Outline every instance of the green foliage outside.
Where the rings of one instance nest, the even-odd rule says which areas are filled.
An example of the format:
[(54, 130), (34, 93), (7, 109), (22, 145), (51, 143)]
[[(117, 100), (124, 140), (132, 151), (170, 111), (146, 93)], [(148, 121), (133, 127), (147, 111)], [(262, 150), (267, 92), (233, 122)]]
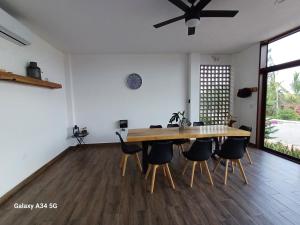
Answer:
[(300, 159), (300, 149), (294, 148), (292, 147), (291, 149), (287, 146), (279, 142), (273, 143), (266, 140), (264, 144), (264, 146), (271, 149), (282, 153), (293, 157), (298, 158)]
[(267, 118), (277, 119), (288, 120), (300, 121), (300, 115), (297, 111), (297, 107), (300, 107), (300, 73), (296, 72), (293, 75), (293, 80), (291, 86), (293, 93), (291, 93), (283, 87), (281, 83), (276, 81), (276, 73), (274, 72), (268, 75), (267, 98), (266, 108), (266, 112)]
[(299, 114), (292, 109), (286, 108), (288, 109), (280, 109), (277, 114), (276, 118), (278, 119), (287, 120), (292, 120), (296, 121), (298, 120), (299, 122), (300, 118)]
[(294, 94), (295, 93), (286, 93), (284, 96), (283, 102), (289, 105), (297, 104), (300, 105), (300, 98), (299, 96)]
[(268, 76), (267, 94), (266, 111), (266, 115), (269, 117), (276, 118), (278, 111), (280, 108), (284, 103), (284, 98), (285, 94), (287, 91), (283, 88), (281, 83), (276, 81), (275, 76), (276, 78), (276, 74), (274, 73), (270, 73)]
[(271, 119), (267, 119), (266, 121), (265, 132), (265, 139), (273, 139), (277, 137), (273, 136), (278, 130), (274, 125), (272, 125)]
[(293, 81), (291, 85), (291, 87), (293, 91), (295, 94), (295, 95), (299, 96), (300, 94), (300, 73), (296, 72), (295, 72), (293, 77)]

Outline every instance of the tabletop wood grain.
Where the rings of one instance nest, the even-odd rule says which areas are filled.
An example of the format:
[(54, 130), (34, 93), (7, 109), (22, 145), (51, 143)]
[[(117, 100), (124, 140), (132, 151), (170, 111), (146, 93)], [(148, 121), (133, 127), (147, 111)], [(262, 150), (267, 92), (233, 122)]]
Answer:
[(190, 138), (205, 138), (209, 137), (240, 136), (250, 136), (250, 132), (222, 125), (209, 125), (211, 126), (190, 127), (182, 129), (176, 128), (162, 128), (152, 129), (148, 128), (136, 129), (128, 129), (127, 142), (140, 142), (144, 141), (165, 140), (181, 139)]

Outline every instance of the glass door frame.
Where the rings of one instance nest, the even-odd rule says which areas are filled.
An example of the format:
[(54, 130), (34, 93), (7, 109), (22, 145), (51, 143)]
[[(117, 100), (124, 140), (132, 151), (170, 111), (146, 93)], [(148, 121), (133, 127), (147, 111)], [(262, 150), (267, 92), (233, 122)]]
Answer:
[(277, 36), (261, 42), (260, 45), (259, 71), (258, 87), (257, 116), (257, 124), (256, 143), (256, 147), (263, 150), (289, 160), (296, 162), (300, 164), (300, 159), (295, 158), (293, 157), (265, 147), (264, 144), (265, 127), (266, 111), (267, 82), (268, 74), (272, 72), (278, 71), (295, 67), (300, 66), (300, 59), (272, 66), (267, 67), (268, 53), (268, 45), (271, 43), (293, 34), (300, 31), (300, 26), (293, 29), (283, 33)]

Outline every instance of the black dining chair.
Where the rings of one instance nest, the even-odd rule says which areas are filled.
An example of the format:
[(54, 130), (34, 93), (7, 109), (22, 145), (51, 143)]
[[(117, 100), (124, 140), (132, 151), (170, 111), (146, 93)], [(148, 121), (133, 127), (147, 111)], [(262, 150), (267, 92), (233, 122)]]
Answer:
[(148, 156), (148, 161), (149, 165), (148, 169), (146, 173), (145, 179), (147, 182), (147, 179), (152, 169), (151, 191), (151, 195), (153, 193), (154, 189), (155, 182), (156, 172), (159, 167), (163, 167), (164, 175), (168, 177), (169, 179), (170, 184), (173, 189), (175, 189), (175, 187), (171, 174), (168, 164), (169, 163), (170, 163), (173, 157), (173, 143), (170, 141), (166, 141), (162, 142), (153, 142), (152, 147)]
[(202, 174), (202, 168), (204, 168), (208, 177), (210, 184), (214, 186), (213, 181), (208, 167), (207, 160), (211, 157), (212, 153), (212, 139), (199, 139), (194, 142), (189, 151), (183, 152), (184, 157), (188, 160), (185, 166), (182, 174), (184, 175), (184, 174), (191, 160), (192, 164), (192, 173), (190, 183), (190, 187), (193, 187), (194, 173), (197, 165), (198, 163)]
[[(215, 145), (216, 152), (218, 151), (219, 147), (219, 139), (218, 137), (215, 137), (211, 138), (198, 138), (195, 140), (203, 139), (201, 140), (206, 139), (212, 139), (214, 141)], [(205, 125), (203, 121), (199, 121), (197, 122), (193, 122), (193, 127), (205, 126), (203, 125)]]
[(153, 129), (158, 128), (162, 128), (162, 125), (150, 125), (149, 129), (150, 128)]
[[(198, 122), (193, 122), (193, 127), (200, 127), (205, 125), (204, 122), (200, 121), (196, 121)], [(207, 139), (205, 138), (198, 138), (195, 140), (202, 139)]]
[(127, 161), (128, 157), (131, 155), (135, 155), (136, 162), (139, 169), (142, 173), (142, 168), (141, 163), (139, 158), (138, 153), (142, 151), (142, 148), (137, 145), (133, 144), (126, 144), (123, 139), (119, 132), (116, 132), (116, 134), (119, 138), (121, 143), (121, 147), (123, 154), (121, 158), (120, 164), (120, 168), (122, 171), (122, 176), (125, 176)]
[(195, 122), (193, 122), (193, 127), (202, 126), (206, 125), (203, 123), (205, 122), (199, 121)]
[[(219, 165), (221, 160), (225, 160), (225, 171), (224, 182), (225, 186), (227, 184), (228, 170), (228, 165), (229, 161), (231, 161), (233, 166), (235, 162), (239, 166), (240, 172), (246, 184), (248, 184), (248, 182), (240, 159), (243, 158), (244, 152), (245, 154), (245, 149), (246, 145), (245, 138), (241, 137), (229, 137), (229, 138), (225, 140), (221, 147), (221, 149), (218, 153), (219, 158), (217, 163), (213, 171), (214, 172), (216, 171)], [(234, 171), (234, 165), (233, 167), (233, 173)]]
[[(250, 136), (246, 137), (246, 146), (245, 151), (250, 164), (253, 164), (253, 162), (250, 156), (250, 154), (247, 147), (250, 141)], [(249, 131), (251, 134), (252, 130), (252, 127), (247, 126), (243, 125), (238, 128), (242, 130)]]
[[(185, 143), (189, 143), (191, 141), (188, 139), (175, 139), (177, 140), (173, 140), (173, 144), (175, 144), (178, 148), (179, 150), (179, 147), (181, 151), (178, 153), (184, 152), (184, 150), (183, 146)], [(180, 126), (177, 124), (169, 124), (168, 123), (167, 128), (175, 128)]]
[[(162, 125), (150, 125), (149, 128), (152, 129), (161, 129), (162, 127)], [(156, 141), (149, 141), (147, 142), (150, 146), (151, 145)]]
[(167, 128), (170, 128), (179, 127), (179, 124), (167, 124)]

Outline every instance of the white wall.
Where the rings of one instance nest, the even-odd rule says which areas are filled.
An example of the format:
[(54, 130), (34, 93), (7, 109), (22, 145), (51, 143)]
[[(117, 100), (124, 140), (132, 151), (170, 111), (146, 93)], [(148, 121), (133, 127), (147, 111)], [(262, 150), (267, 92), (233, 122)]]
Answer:
[[(232, 65), (232, 59), (231, 55), (220, 55), (216, 56), (208, 55), (203, 55), (196, 53), (190, 53), (188, 59), (189, 59), (188, 64), (188, 80), (189, 84), (188, 89), (188, 94), (190, 101), (190, 103), (188, 109), (189, 117), (192, 122), (195, 121), (199, 121), (199, 110), (200, 88), (200, 65)], [(232, 71), (232, 76), (231, 85), (235, 84), (234, 83), (234, 76)], [(231, 106), (233, 106), (233, 101), (231, 101)]]
[(249, 87), (258, 87), (258, 80), (259, 60), (260, 48), (259, 44), (255, 44), (249, 48), (233, 56), (233, 62), (235, 74), (235, 94), (234, 103), (235, 101), (234, 110), (234, 116), (236, 116), (238, 120), (238, 125), (244, 125), (251, 126), (253, 130), (250, 142), (255, 144), (256, 140), (256, 131), (257, 109), (257, 92), (252, 94), (252, 96), (248, 98), (240, 98), (236, 97), (236, 92), (237, 94), (238, 89)]
[(47, 78), (51, 81), (62, 83), (63, 89), (54, 90), (0, 81), (0, 155), (0, 197), (7, 192), (61, 152), (69, 146), (67, 138), (67, 118), (65, 84), (65, 74), (64, 55), (36, 36), (34, 36), (32, 45), (28, 47), (20, 47), (0, 38), (0, 68), (19, 74), (25, 74), (25, 66), (28, 61), (37, 61), (43, 72), (42, 76)]
[[(80, 126), (87, 126), (91, 134), (87, 139), (87, 143), (94, 143), (113, 142), (117, 140), (113, 132), (118, 129), (118, 120), (123, 119), (129, 119), (129, 128), (138, 128), (147, 127), (151, 124), (159, 124), (166, 125), (172, 113), (182, 109), (188, 111), (191, 121), (197, 121), (199, 113), (199, 77), (201, 64), (233, 65), (233, 81), (235, 85), (234, 96), (239, 88), (257, 86), (259, 51), (259, 45), (255, 45), (248, 49), (233, 56), (227, 55), (215, 56), (192, 53), (188, 55), (182, 54), (152, 54), (136, 55), (132, 54), (74, 55), (66, 56), (39, 38), (34, 35), (33, 44), (28, 47), (20, 47), (0, 38), (0, 68), (20, 74), (25, 74), (25, 66), (28, 61), (37, 61), (44, 72), (43, 77), (56, 82), (62, 83), (63, 89), (53, 90), (11, 83), (0, 81), (0, 122), (1, 126), (0, 135), (1, 139), (0, 146), (1, 157), (0, 162), (0, 196), (7, 192), (74, 142), (67, 138), (75, 122)], [(234, 115), (238, 118), (239, 124), (251, 125), (255, 134), (256, 122), (256, 105), (257, 97), (255, 93), (251, 98), (245, 99), (234, 98)], [(127, 75), (134, 72), (141, 75), (143, 79), (143, 86), (137, 90), (131, 90), (127, 88), (125, 82)], [(250, 140), (255, 143), (255, 135)], [(189, 98), (191, 103), (186, 103)]]
[[(121, 119), (127, 119), (129, 124), (129, 128), (142, 128), (149, 127), (150, 124), (161, 124), (165, 127), (172, 113), (181, 110), (186, 110), (187, 92), (187, 55), (168, 54), (150, 55), (111, 55), (72, 55), (71, 60), (72, 64), (75, 113), (76, 123), (80, 126), (86, 126), (91, 133), (86, 142), (90, 143), (113, 142), (117, 140), (114, 133), (118, 126), (117, 122)], [(137, 90), (131, 90), (127, 88), (125, 83), (126, 77), (131, 73), (137, 73), (141, 75), (143, 79), (143, 83), (141, 88)]]

